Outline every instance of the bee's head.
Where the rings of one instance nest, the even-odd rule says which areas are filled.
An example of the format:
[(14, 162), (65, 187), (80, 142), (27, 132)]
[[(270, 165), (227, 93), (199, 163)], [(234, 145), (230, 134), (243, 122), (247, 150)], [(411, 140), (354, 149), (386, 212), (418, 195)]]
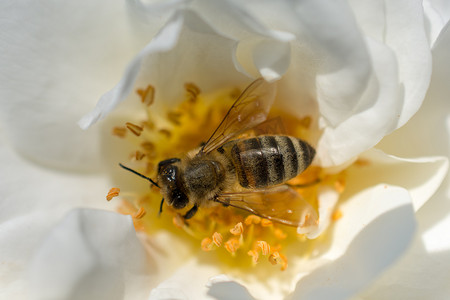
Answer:
[(180, 159), (176, 158), (160, 162), (158, 166), (158, 184), (160, 184), (162, 193), (164, 198), (170, 206), (172, 206), (176, 209), (182, 209), (190, 202), (186, 194), (180, 169), (179, 164)]

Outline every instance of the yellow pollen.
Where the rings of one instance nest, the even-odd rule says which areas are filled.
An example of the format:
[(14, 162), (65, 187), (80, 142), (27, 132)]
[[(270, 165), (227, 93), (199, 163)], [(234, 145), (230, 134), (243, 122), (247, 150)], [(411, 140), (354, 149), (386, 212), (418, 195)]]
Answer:
[(275, 228), (274, 230), (274, 234), (277, 239), (282, 240), (287, 238), (287, 233), (285, 233), (282, 229), (278, 228)]
[(139, 126), (129, 122), (128, 123), (127, 121), (126, 126), (131, 132), (137, 136), (140, 136), (143, 130), (143, 127)]
[(281, 255), (278, 251), (274, 251), (268, 258), (269, 262), (273, 265), (279, 264), (280, 266), (281, 264), (281, 270), (284, 271), (287, 267), (287, 260), (285, 256)]
[(212, 237), (214, 244), (218, 247), (220, 247), (222, 244), (223, 238), (221, 234), (217, 232), (214, 232), (213, 236)]
[(244, 229), (242, 222), (240, 222), (236, 224), (234, 228), (230, 229), (230, 233), (233, 233), (231, 234), (238, 236), (236, 235), (241, 235), (243, 233)]
[(153, 86), (152, 85), (148, 85), (146, 89), (139, 89), (138, 88), (137, 93), (141, 98), (141, 102), (145, 104), (146, 106), (150, 106), (154, 102), (154, 98), (155, 90)]
[(133, 218), (137, 219), (141, 219), (146, 213), (145, 209), (142, 207), (140, 207), (138, 211), (133, 215)]
[(344, 178), (340, 178), (338, 179), (334, 182), (334, 186), (335, 190), (339, 193), (342, 193), (345, 189), (345, 184), (346, 186), (345, 180)]
[(261, 222), (261, 218), (258, 216), (254, 215), (250, 215), (245, 219), (244, 223), (248, 226), (252, 224), (259, 224)]
[[(280, 266), (283, 271), (287, 266), (287, 260), (282, 252), (292, 250), (292, 246), (302, 250), (295, 252), (303, 256), (310, 256), (313, 247), (309, 247), (309, 241), (305, 235), (298, 235), (296, 227), (290, 227), (230, 206), (226, 207), (219, 204), (201, 205), (194, 216), (186, 221), (183, 217), (189, 209), (178, 210), (165, 203), (161, 217), (157, 218), (161, 202), (161, 189), (151, 184), (144, 192), (129, 191), (120, 193), (124, 202), (119, 209), (122, 213), (132, 216), (136, 230), (141, 230), (152, 235), (158, 230), (163, 230), (193, 243), (204, 251), (215, 251), (214, 255), (220, 258), (227, 257), (222, 262), (230, 263), (241, 268), (250, 267), (261, 268), (257, 263)], [(139, 118), (133, 119), (124, 126), (114, 127), (111, 133), (134, 146), (127, 156), (117, 159), (138, 172), (156, 181), (158, 177), (158, 163), (172, 157), (182, 158), (205, 142), (217, 127), (242, 90), (238, 88), (220, 90), (205, 94), (194, 83), (187, 83), (178, 89), (185, 93), (179, 104), (171, 106), (162, 111), (153, 108), (156, 92), (152, 84), (137, 90), (143, 111)], [(300, 119), (273, 107), (266, 121), (236, 138), (247, 138), (263, 134), (284, 134), (301, 138), (310, 141), (317, 140), (317, 120), (310, 116), (306, 116)], [(321, 187), (330, 187), (341, 193), (345, 188), (345, 171), (337, 174), (327, 174), (326, 170), (317, 166), (310, 166), (300, 175), (288, 182), (314, 210), (318, 210)], [(317, 220), (311, 212), (304, 220), (304, 226), (314, 225)], [(108, 201), (119, 195), (119, 189), (113, 187), (107, 195)], [(335, 209), (331, 219), (336, 220), (342, 217), (342, 213)], [(359, 161), (354, 164), (366, 165), (363, 161)], [(238, 183), (229, 189), (239, 188)], [(269, 261), (259, 259), (263, 256)]]
[(178, 228), (182, 229), (185, 225), (185, 223), (183, 219), (180, 214), (175, 214), (175, 215), (172, 220), (174, 225)]
[(234, 238), (232, 238), (225, 242), (224, 246), (227, 251), (233, 255), (234, 255), (239, 248), (240, 247), (240, 243), (238, 239)]
[(273, 226), (273, 222), (267, 219), (263, 219), (265, 218), (261, 219), (261, 226), (264, 227), (269, 227)]
[(213, 245), (214, 245), (212, 240), (211, 239), (207, 237), (208, 238), (204, 238), (201, 242), (201, 249), (204, 251), (211, 251), (213, 249)]
[(124, 138), (125, 137), (127, 132), (125, 127), (114, 127), (112, 130), (112, 134), (115, 136), (122, 138)]
[(268, 255), (270, 252), (270, 245), (265, 241), (257, 241), (256, 243), (257, 245), (261, 250), (262, 255)]
[(257, 264), (259, 260), (259, 253), (256, 251), (254, 250), (250, 250), (246, 253), (253, 258), (252, 259), (253, 264)]
[(336, 210), (332, 215), (332, 217), (331, 217), (333, 221), (336, 221), (342, 218), (343, 214), (341, 210)]
[(120, 191), (120, 189), (118, 188), (111, 188), (108, 193), (106, 197), (107, 202), (108, 201), (112, 200), (112, 198), (117, 197), (119, 195)]

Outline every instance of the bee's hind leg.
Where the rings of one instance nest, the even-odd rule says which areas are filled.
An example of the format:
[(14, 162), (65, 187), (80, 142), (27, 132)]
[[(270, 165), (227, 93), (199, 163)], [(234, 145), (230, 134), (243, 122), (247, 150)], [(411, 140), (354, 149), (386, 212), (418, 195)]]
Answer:
[(192, 218), (198, 210), (198, 208), (197, 204), (193, 204), (195, 205), (188, 211), (186, 213), (183, 217), (185, 220)]

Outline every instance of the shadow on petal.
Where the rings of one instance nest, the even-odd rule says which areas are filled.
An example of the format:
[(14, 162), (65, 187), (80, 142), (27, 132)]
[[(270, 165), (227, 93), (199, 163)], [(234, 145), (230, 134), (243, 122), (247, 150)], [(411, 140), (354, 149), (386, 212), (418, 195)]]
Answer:
[(295, 290), (289, 299), (346, 299), (354, 294), (366, 286), (402, 255), (409, 245), (414, 234), (416, 225), (414, 217), (414, 213), (410, 205), (402, 205), (380, 216), (363, 229), (353, 240), (344, 255), (335, 261), (315, 270), (307, 276), (303, 278), (298, 282)]

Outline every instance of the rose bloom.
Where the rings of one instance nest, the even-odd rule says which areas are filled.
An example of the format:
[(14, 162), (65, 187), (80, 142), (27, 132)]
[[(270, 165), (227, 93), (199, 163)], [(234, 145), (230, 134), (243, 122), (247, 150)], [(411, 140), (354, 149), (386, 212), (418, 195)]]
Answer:
[[(447, 172), (449, 151), (450, 37), (450, 7), (442, 1), (245, 1), (193, 1), (143, 2), (131, 0), (127, 2), (78, 1), (71, 3), (44, 1), (5, 1), (0, 4), (1, 150), (0, 296), (5, 299), (328, 299), (447, 299), (450, 292), (450, 204)], [(125, 209), (121, 201), (106, 202), (105, 197), (110, 187), (118, 186), (130, 193), (148, 190), (148, 183), (120, 169), (117, 163), (126, 159), (131, 147), (110, 133), (116, 125), (140, 120), (146, 115), (135, 91), (153, 85), (155, 96), (149, 109), (155, 119), (169, 108), (179, 107), (184, 94), (183, 84), (194, 83), (205, 97), (223, 89), (243, 88), (258, 76), (275, 83), (278, 93), (273, 107), (300, 120), (311, 120), (309, 136), (317, 151), (313, 166), (329, 174), (345, 173), (345, 190), (325, 189), (318, 193), (318, 222), (315, 231), (307, 232), (303, 249), (290, 246), (291, 258), (285, 271), (261, 261), (254, 267), (231, 266), (218, 256), (201, 250), (199, 243), (187, 243), (182, 230), (177, 234), (162, 227), (150, 234), (138, 229), (137, 214), (122, 215), (114, 211)], [(201, 137), (206, 138), (216, 127), (210, 126)], [(157, 219), (157, 213), (151, 212), (144, 218)]]

